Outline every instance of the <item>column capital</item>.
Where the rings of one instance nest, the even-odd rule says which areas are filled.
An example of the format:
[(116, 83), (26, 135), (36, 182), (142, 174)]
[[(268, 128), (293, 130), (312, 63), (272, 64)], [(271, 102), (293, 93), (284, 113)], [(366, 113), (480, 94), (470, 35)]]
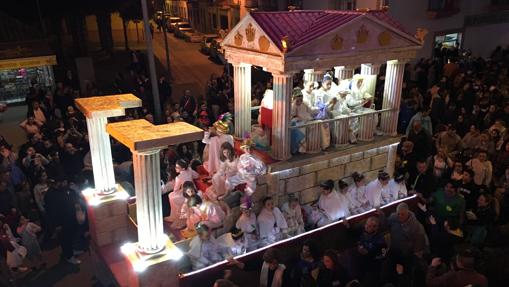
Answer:
[(395, 60), (391, 60), (387, 61), (387, 65), (392, 64), (402, 64), (404, 65), (410, 61), (407, 59), (393, 59)]
[(160, 152), (161, 149), (159, 148), (154, 148), (156, 149), (142, 150), (131, 150), (131, 151), (133, 155), (142, 155), (147, 156), (155, 154)]
[(234, 68), (239, 67), (249, 68), (253, 65), (241, 62), (233, 62), (235, 63), (231, 63)]
[(273, 77), (284, 78), (289, 78), (294, 77), (292, 76), (296, 74), (296, 72), (292, 71), (287, 71), (283, 72), (279, 71), (269, 71), (272, 75)]

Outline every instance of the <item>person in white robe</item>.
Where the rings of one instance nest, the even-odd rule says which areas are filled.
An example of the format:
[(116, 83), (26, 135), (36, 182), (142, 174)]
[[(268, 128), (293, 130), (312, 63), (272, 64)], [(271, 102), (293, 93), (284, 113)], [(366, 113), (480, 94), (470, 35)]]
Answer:
[(289, 200), (282, 205), (281, 211), (282, 211), (288, 226), (288, 233), (291, 237), (305, 232), (304, 225), (304, 221), (302, 211), (299, 202), (298, 198), (294, 196), (289, 196)]
[(198, 270), (206, 267), (217, 262), (224, 260), (227, 254), (226, 249), (216, 242), (216, 241), (212, 236), (210, 232), (210, 228), (206, 225), (202, 224), (198, 224), (196, 228), (197, 236), (194, 237), (189, 244), (189, 250), (187, 253), (191, 261), (193, 270)]
[(166, 221), (173, 222), (172, 228), (179, 229), (183, 227), (185, 223), (180, 220), (181, 216), (181, 210), (185, 200), (184, 196), (183, 189), (184, 182), (191, 182), (199, 177), (199, 174), (190, 168), (186, 160), (181, 159), (176, 162), (175, 169), (178, 174), (175, 180), (172, 193), (171, 191), (168, 196), (170, 203), (171, 212), (169, 218), (166, 219)]
[(262, 128), (264, 135), (269, 138), (269, 144), (271, 143), (272, 131), (272, 114), (274, 98), (274, 91), (269, 87), (264, 93), (263, 97), (260, 104), (258, 116), (258, 125)]
[[(314, 117), (317, 120), (324, 120), (330, 118), (329, 112), (327, 106), (332, 99), (332, 98), (336, 97), (337, 89), (332, 89), (332, 78), (329, 74), (325, 74), (320, 89), (315, 90), (314, 97), (314, 104), (312, 107), (316, 114)], [(321, 148), (324, 149), (328, 148), (330, 145), (330, 128), (328, 123), (323, 123), (320, 125), (321, 137)]]
[(206, 193), (209, 198), (213, 200), (219, 200), (227, 193), (226, 184), (225, 184), (227, 179), (237, 174), (238, 157), (235, 156), (234, 147), (228, 142), (226, 142), (221, 145), (221, 151), (220, 158), (221, 162), (219, 170), (216, 172), (212, 178), (212, 185), (207, 189)]
[(388, 186), (387, 188), (383, 190), (382, 197), (384, 205), (385, 204), (387, 204), (396, 200), (401, 199), (407, 197), (408, 194), (406, 185), (405, 180), (405, 175), (403, 174), (399, 174), (399, 173), (394, 176), (394, 178), (389, 181)]
[(240, 206), (241, 214), (237, 221), (235, 225), (236, 227), (243, 232), (243, 237), (244, 242), (243, 243), (247, 251), (251, 251), (257, 248), (259, 244), (258, 240), (257, 227), (257, 222), (256, 215), (251, 211), (252, 205), (250, 199), (246, 197), (243, 201)]
[(257, 222), (261, 244), (264, 246), (269, 244), (274, 243), (282, 239), (286, 238), (288, 226), (286, 221), (282, 213), (278, 207), (275, 207), (273, 201), (271, 197), (266, 197), (263, 201), (263, 207), (259, 214), (257, 218)]
[(352, 198), (350, 193), (349, 192), (349, 186), (346, 182), (342, 180), (338, 180), (337, 184), (338, 186), (338, 193), (341, 199), (341, 200), (345, 202), (348, 209), (348, 213), (347, 216), (348, 216), (353, 213), (351, 213), (351, 207), (353, 206), (352, 202)]
[[(225, 182), (226, 190), (229, 192), (233, 190), (237, 185), (245, 184), (244, 195), (251, 196), (255, 192), (256, 188), (256, 176), (262, 175), (266, 173), (266, 167), (263, 161), (262, 161), (254, 155), (251, 152), (252, 141), (249, 138), (244, 140), (243, 145), (242, 143), (241, 148), (244, 152), (239, 158), (237, 166), (237, 174), (233, 176), (227, 178)], [(222, 197), (226, 197), (227, 194)]]
[(230, 129), (230, 125), (232, 117), (230, 113), (226, 113), (221, 115), (217, 121), (213, 125), (213, 127), (210, 127), (208, 132), (206, 132), (202, 141), (206, 145), (203, 154), (203, 165), (211, 177), (220, 169), (221, 162), (220, 157), (222, 153), (221, 149), (221, 145), (226, 142), (230, 143), (233, 147), (234, 143), (233, 136), (229, 134)]
[(371, 208), (377, 208), (381, 206), (383, 202), (382, 199), (382, 194), (386, 192), (385, 189), (388, 189), (388, 184), (391, 177), (385, 172), (380, 172), (377, 178), (369, 183), (366, 187), (366, 197), (368, 200)]
[(369, 202), (366, 196), (366, 188), (365, 179), (364, 175), (359, 173), (355, 172), (351, 175), (354, 183), (348, 188), (348, 193), (350, 197), (350, 208), (351, 214), (356, 214), (364, 212), (370, 209)]
[(348, 201), (344, 197), (340, 196), (338, 192), (334, 188), (334, 183), (332, 180), (328, 180), (323, 183), (319, 185), (322, 187), (322, 192), (318, 201), (318, 207), (321, 212), (321, 217), (317, 224), (320, 227), (328, 224), (338, 220), (349, 215), (348, 205)]
[(304, 84), (304, 88), (302, 89), (303, 101), (308, 107), (314, 107), (314, 103), (315, 101), (314, 97), (315, 89), (315, 82), (313, 81), (305, 81)]
[[(291, 119), (291, 126), (296, 126), (304, 124), (313, 119), (312, 114), (312, 110), (307, 104), (303, 102), (303, 96), (301, 91), (299, 88), (295, 88), (293, 92), (293, 99), (291, 107), (291, 111), (290, 115)], [(306, 150), (306, 127), (302, 128), (295, 128), (291, 129), (291, 152), (294, 154), (299, 152), (303, 154)]]

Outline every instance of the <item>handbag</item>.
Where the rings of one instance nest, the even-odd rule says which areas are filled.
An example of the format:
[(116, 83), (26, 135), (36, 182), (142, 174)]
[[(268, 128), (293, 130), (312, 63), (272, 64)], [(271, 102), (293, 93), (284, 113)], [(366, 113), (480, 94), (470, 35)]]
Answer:
[(11, 245), (14, 247), (14, 251), (7, 251), (6, 264), (7, 262), (8, 267), (13, 268), (19, 267), (22, 263), (27, 254), (27, 249), (23, 246), (19, 245), (18, 243), (14, 241), (10, 241)]

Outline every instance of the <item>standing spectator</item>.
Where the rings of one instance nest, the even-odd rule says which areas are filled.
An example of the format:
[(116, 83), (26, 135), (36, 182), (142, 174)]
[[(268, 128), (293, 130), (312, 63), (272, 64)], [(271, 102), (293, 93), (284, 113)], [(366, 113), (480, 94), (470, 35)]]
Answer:
[(41, 227), (30, 221), (22, 215), (19, 221), (19, 225), (17, 229), (17, 232), (21, 238), (21, 244), (27, 249), (27, 253), (26, 257), (31, 263), (34, 270), (45, 267), (42, 256), (42, 252), (38, 242), (37, 233), (41, 232)]
[(197, 113), (197, 103), (195, 97), (191, 95), (191, 91), (189, 90), (185, 90), (184, 95), (180, 100), (180, 114), (183, 120), (189, 123), (194, 123), (194, 120)]
[(470, 167), (474, 172), (474, 183), (479, 186), (484, 186), (488, 187), (492, 181), (493, 169), (491, 162), (488, 159), (487, 151), (482, 149), (477, 152), (477, 156), (469, 161), (465, 164)]
[(412, 123), (412, 127), (408, 134), (408, 140), (414, 144), (413, 150), (419, 158), (427, 158), (431, 152), (431, 145), (432, 141), (431, 134), (426, 131), (422, 126), (421, 121), (415, 121)]
[(45, 197), (45, 206), (51, 221), (57, 226), (59, 230), (60, 244), (62, 248), (63, 257), (68, 263), (76, 265), (82, 262), (74, 256), (73, 244), (77, 235), (78, 229), (78, 224), (75, 204), (79, 201), (78, 196), (74, 191), (69, 188), (67, 180), (63, 179), (58, 179), (58, 182), (52, 183)]
[(25, 132), (27, 136), (27, 138), (29, 138), (34, 135), (40, 133), (43, 123), (36, 120), (33, 116), (29, 116), (28, 118), (19, 125)]
[(458, 194), (458, 186), (456, 182), (450, 181), (443, 187), (445, 188), (441, 188), (433, 194), (432, 199), (432, 209), (438, 221), (441, 225), (446, 219), (453, 218), (461, 224), (463, 223), (465, 208), (465, 200), (462, 196)]
[[(390, 231), (391, 245), (388, 255), (388, 270), (394, 270), (397, 264), (399, 264), (403, 266), (405, 270), (412, 270), (415, 268), (418, 258), (422, 258), (423, 254), (427, 253), (429, 249), (429, 241), (424, 229), (406, 203), (400, 203), (397, 207), (396, 212), (392, 213), (387, 220)], [(392, 274), (383, 274), (387, 276), (395, 275), (393, 271)]]
[(261, 262), (257, 260), (252, 260), (247, 263), (244, 263), (233, 258), (227, 259), (230, 265), (233, 265), (242, 270), (249, 271), (260, 270), (260, 275), (259, 286), (284, 287), (291, 287), (291, 280), (288, 273), (290, 272), (286, 271), (286, 266), (282, 264), (281, 257), (279, 250), (272, 248), (268, 248), (263, 255), (263, 261)]
[(328, 249), (324, 252), (323, 259), (323, 263), (317, 271), (312, 274), (315, 279), (318, 287), (322, 287), (345, 286), (350, 280), (349, 276), (346, 269), (341, 265), (338, 256), (337, 251)]
[(432, 262), (428, 269), (426, 277), (426, 282), (428, 287), (441, 287), (464, 286), (473, 286), (486, 287), (488, 286), (488, 282), (485, 276), (475, 271), (475, 257), (472, 251), (467, 249), (456, 256), (455, 263), (456, 267), (443, 275), (439, 275), (439, 268), (442, 263), (441, 258), (433, 258)]

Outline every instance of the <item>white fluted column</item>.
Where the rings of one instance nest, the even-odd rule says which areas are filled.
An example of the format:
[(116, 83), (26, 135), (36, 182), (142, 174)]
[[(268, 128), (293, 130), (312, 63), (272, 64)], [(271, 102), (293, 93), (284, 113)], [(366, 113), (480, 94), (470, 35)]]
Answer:
[(352, 67), (342, 66), (336, 66), (335, 68), (334, 66), (335, 75), (333, 76), (339, 80), (349, 79), (353, 78), (354, 73), (354, 69)]
[(95, 187), (96, 193), (107, 194), (114, 192), (116, 187), (113, 166), (109, 135), (106, 131), (107, 118), (103, 117), (99, 117), (95, 118), (86, 118), (89, 141)]
[(251, 65), (249, 64), (239, 63), (241, 64), (233, 64), (234, 72), (234, 107), (235, 113), (234, 117), (235, 125), (235, 133), (234, 133), (236, 137), (242, 138), (245, 132), (251, 132)]
[(362, 64), (361, 67), (361, 75), (378, 75), (380, 71), (380, 64)]
[(137, 221), (138, 229), (138, 247), (141, 252), (148, 253), (154, 253), (163, 249), (165, 245), (165, 238), (163, 226), (162, 206), (160, 188), (160, 165), (159, 150), (150, 150), (148, 151), (132, 151), (133, 157), (133, 164), (135, 180)]
[(274, 99), (272, 115), (272, 157), (279, 160), (285, 160), (290, 158), (290, 134), (289, 125), (290, 119), (291, 97), (293, 87), (292, 74), (288, 73), (272, 73), (273, 77), (273, 81)]
[(381, 128), (384, 133), (391, 135), (397, 135), (397, 126), (401, 97), (404, 73), (405, 67), (405, 63), (397, 60), (387, 61), (387, 66), (385, 78), (383, 105), (383, 109), (391, 108), (394, 111), (382, 113), (381, 124)]
[(389, 146), (387, 161), (386, 172), (392, 177), (394, 176), (395, 166), (396, 157), (397, 153), (397, 148), (398, 144), (393, 144)]

